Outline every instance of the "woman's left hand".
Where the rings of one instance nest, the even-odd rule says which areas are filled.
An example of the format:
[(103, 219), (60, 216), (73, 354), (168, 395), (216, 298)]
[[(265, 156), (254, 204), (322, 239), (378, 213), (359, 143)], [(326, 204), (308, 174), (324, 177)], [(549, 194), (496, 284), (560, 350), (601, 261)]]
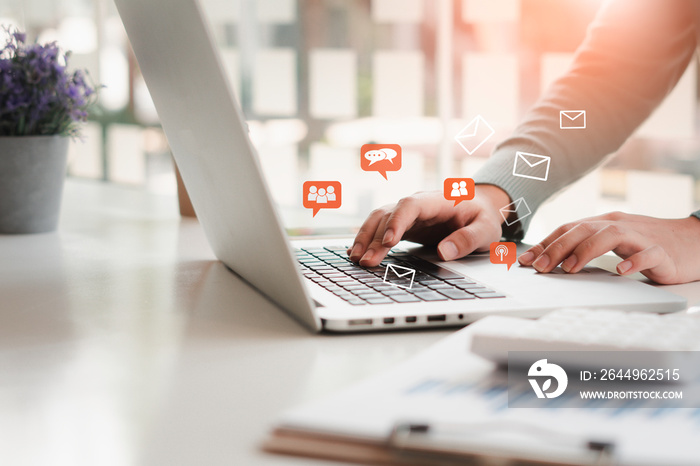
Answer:
[(539, 272), (546, 273), (552, 271), (558, 264), (567, 273), (577, 273), (591, 260), (610, 251), (625, 259), (617, 265), (617, 272), (624, 276), (639, 272), (658, 284), (677, 284), (700, 280), (700, 220), (694, 217), (679, 219), (663, 219), (615, 212), (562, 225), (540, 243), (519, 256), (520, 265), (532, 266)]

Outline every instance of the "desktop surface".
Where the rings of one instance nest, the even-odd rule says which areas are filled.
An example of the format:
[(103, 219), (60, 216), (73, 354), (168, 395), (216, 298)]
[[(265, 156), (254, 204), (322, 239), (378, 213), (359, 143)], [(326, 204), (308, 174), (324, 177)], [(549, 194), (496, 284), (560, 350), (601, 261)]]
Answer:
[[(308, 464), (312, 461), (265, 454), (258, 446), (283, 410), (324, 396), (402, 362), (454, 331), (444, 330), (348, 335), (313, 335), (216, 261), (196, 220), (178, 218), (175, 197), (157, 196), (138, 189), (71, 180), (67, 181), (61, 224), (56, 234), (0, 236), (0, 398), (0, 463), (70, 465)], [(694, 303), (700, 301), (700, 283), (665, 287)], [(596, 264), (608, 268), (616, 261), (605, 256)]]

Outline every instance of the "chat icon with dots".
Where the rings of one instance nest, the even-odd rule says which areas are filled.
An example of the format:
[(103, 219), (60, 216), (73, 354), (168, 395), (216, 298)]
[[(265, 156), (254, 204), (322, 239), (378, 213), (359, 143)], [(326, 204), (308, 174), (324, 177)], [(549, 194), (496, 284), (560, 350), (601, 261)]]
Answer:
[(384, 178), (388, 180), (387, 176), (387, 172), (400, 170), (402, 165), (402, 151), (400, 145), (396, 144), (364, 144), (361, 149), (361, 155), (360, 162), (362, 171), (374, 171), (380, 173)]

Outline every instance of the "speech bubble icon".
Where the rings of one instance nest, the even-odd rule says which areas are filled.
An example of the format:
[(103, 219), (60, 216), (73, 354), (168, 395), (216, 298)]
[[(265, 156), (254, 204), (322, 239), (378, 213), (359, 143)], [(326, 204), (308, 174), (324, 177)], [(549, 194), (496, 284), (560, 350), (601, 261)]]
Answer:
[(512, 242), (493, 242), (490, 246), (490, 261), (494, 264), (506, 264), (509, 271), (511, 267), (516, 261), (517, 257), (516, 243)]
[(401, 147), (396, 144), (364, 144), (361, 149), (361, 167), (363, 171), (375, 171), (381, 174), (384, 178), (388, 180), (386, 171), (396, 171), (400, 170), (402, 163), (402, 154)]
[(444, 180), (443, 190), (444, 198), (447, 200), (454, 200), (454, 206), (457, 206), (460, 202), (473, 199), (475, 194), (475, 183), (473, 179), (467, 178), (448, 178)]
[(342, 196), (342, 187), (340, 182), (336, 181), (308, 181), (303, 183), (303, 207), (312, 209), (314, 218), (321, 209), (336, 209), (341, 206)]

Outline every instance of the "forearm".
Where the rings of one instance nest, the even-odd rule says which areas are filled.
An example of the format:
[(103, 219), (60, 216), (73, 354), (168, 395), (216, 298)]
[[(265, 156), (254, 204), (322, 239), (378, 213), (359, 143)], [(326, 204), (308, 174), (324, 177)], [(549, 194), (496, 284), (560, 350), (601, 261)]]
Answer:
[[(663, 99), (680, 78), (695, 50), (694, 24), (684, 2), (673, 0), (661, 2), (654, 0), (617, 0), (601, 11), (576, 55), (573, 66), (566, 75), (555, 82), (543, 97), (527, 114), (512, 136), (499, 145), (489, 161), (474, 177), (477, 183), (500, 186), (513, 200), (523, 197), (532, 213), (549, 197), (594, 168), (619, 147)], [(512, 176), (516, 150), (551, 157), (551, 165), (547, 182)], [(587, 110), (587, 125), (585, 130), (561, 130), (559, 126), (559, 110)], [(522, 219), (521, 226), (526, 230), (532, 215)]]

